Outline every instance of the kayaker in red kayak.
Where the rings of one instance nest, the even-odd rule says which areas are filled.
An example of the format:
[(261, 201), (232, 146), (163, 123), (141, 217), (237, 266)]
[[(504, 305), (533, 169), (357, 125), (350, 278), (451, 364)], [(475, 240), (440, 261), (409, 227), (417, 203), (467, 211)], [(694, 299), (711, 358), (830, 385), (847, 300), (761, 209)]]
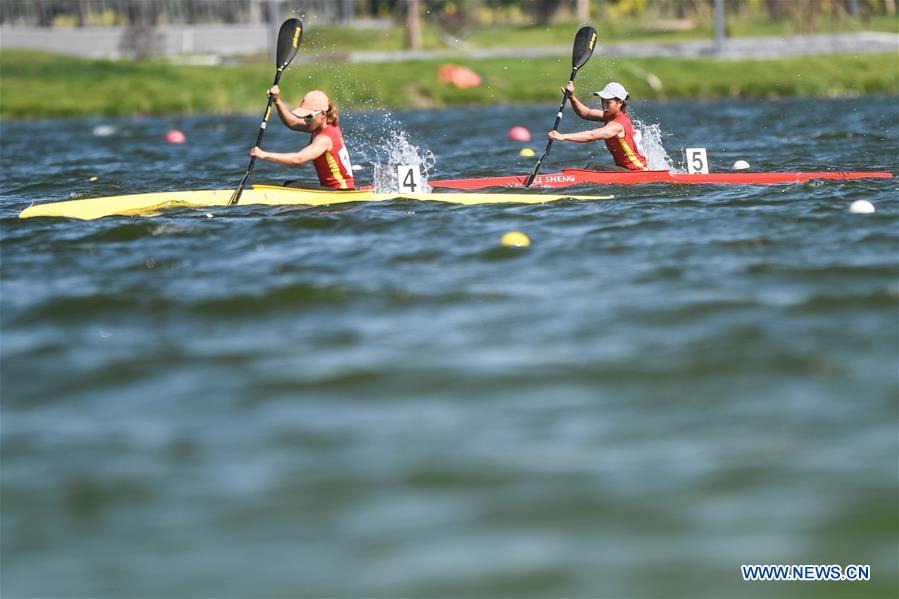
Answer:
[[(339, 118), (338, 112), (326, 94), (319, 90), (312, 90), (305, 95), (299, 107), (293, 110), (281, 100), (279, 86), (275, 85), (269, 89), (268, 94), (274, 98), (279, 117), (284, 125), (293, 130), (312, 133), (309, 144), (299, 151), (291, 153), (268, 152), (258, 147), (253, 147), (250, 152), (250, 156), (288, 166), (299, 166), (312, 161), (315, 168), (322, 188), (337, 190), (355, 190), (352, 166), (341, 131), (338, 126)], [(285, 185), (292, 187), (315, 188), (315, 186), (299, 184), (290, 180)]]
[(552, 140), (585, 143), (600, 140), (604, 141), (615, 162), (616, 167), (592, 164), (587, 166), (593, 170), (624, 170), (641, 171), (648, 170), (648, 164), (641, 143), (642, 137), (639, 131), (635, 130), (626, 110), (626, 105), (629, 95), (621, 83), (611, 82), (600, 91), (593, 94), (601, 98), (602, 109), (591, 109), (576, 98), (573, 82), (569, 81), (566, 87), (571, 105), (577, 115), (586, 120), (601, 121), (606, 124), (599, 128), (566, 134), (551, 130), (547, 135)]

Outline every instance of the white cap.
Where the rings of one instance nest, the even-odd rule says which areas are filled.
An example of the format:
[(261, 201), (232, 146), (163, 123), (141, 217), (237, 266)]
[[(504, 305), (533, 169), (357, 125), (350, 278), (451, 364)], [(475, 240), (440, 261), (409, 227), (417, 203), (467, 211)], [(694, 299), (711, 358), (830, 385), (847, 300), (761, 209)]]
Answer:
[(617, 82), (610, 82), (600, 91), (594, 93), (593, 95), (598, 96), (604, 99), (609, 99), (616, 98), (623, 101), (627, 99), (629, 95), (624, 86)]

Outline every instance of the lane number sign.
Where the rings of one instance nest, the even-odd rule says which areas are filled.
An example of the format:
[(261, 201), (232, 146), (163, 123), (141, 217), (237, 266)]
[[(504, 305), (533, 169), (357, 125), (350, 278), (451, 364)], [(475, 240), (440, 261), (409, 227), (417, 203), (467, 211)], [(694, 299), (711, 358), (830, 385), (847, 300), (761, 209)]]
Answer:
[(397, 170), (398, 192), (415, 193), (421, 189), (421, 175), (418, 165), (398, 165)]
[(688, 174), (709, 174), (707, 155), (706, 148), (688, 148), (685, 151), (686, 153)]

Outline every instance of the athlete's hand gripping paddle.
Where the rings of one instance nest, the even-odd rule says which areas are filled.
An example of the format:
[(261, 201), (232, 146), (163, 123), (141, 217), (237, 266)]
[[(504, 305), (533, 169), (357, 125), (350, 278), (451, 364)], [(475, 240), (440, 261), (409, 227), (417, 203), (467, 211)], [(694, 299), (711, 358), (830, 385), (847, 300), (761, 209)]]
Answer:
[[(591, 57), (597, 40), (597, 32), (592, 26), (586, 26), (579, 29), (575, 37), (572, 54), (572, 70), (568, 81), (573, 81), (578, 71)], [(545, 158), (550, 154), (553, 140), (549, 139), (545, 150), (535, 166), (534, 170), (528, 177), (524, 185), (526, 187), (530, 187), (537, 175)], [(569, 93), (566, 87), (552, 131), (557, 131), (563, 115), (563, 111), (569, 97)]]
[[(272, 86), (277, 85), (285, 68), (290, 64), (297, 52), (302, 39), (303, 27), (302, 22), (298, 19), (292, 18), (287, 20), (281, 25), (278, 36), (276, 58), (276, 65), (277, 69)], [(237, 203), (253, 170), (256, 157), (251, 156), (247, 170), (238, 187), (229, 200), (228, 205), (233, 205)], [(268, 101), (254, 146), (259, 146), (262, 140), (272, 108), (273, 98), (269, 96)]]

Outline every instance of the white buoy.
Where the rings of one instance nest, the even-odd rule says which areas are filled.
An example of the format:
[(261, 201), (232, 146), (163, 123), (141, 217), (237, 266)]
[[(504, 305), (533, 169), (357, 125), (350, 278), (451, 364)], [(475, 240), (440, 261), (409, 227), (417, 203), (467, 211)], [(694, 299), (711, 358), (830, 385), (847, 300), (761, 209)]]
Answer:
[(94, 127), (92, 131), (93, 135), (97, 137), (106, 137), (111, 136), (117, 133), (117, 127), (110, 125), (99, 125)]
[(732, 165), (732, 170), (747, 170), (751, 167), (748, 162), (744, 160), (738, 160)]
[(873, 204), (866, 200), (856, 200), (850, 205), (849, 212), (856, 214), (870, 214), (875, 213), (875, 208)]

